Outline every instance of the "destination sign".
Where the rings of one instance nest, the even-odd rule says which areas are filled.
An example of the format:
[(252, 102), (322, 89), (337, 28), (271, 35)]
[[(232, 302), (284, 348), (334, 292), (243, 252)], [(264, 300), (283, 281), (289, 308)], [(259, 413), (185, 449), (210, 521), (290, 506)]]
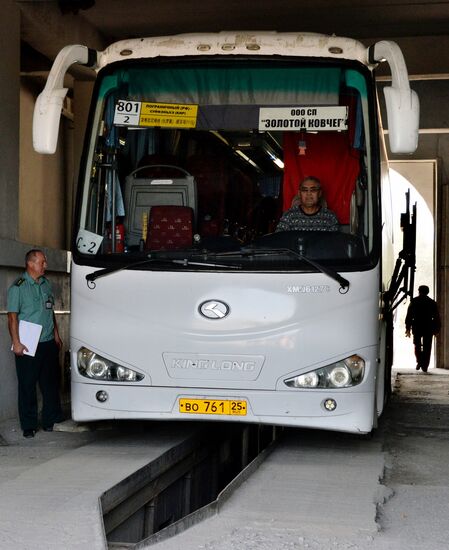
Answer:
[(308, 131), (336, 131), (347, 130), (348, 108), (345, 106), (308, 106), (302, 107), (260, 108), (259, 117), (259, 130), (285, 130)]

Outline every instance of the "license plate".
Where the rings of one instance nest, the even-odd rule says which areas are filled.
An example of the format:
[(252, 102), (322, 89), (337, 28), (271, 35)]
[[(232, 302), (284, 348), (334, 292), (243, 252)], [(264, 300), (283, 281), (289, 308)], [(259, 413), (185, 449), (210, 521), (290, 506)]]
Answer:
[(219, 400), (197, 399), (193, 399), (179, 398), (179, 413), (198, 414), (229, 415), (235, 415), (246, 416), (247, 412), (247, 402), (244, 400)]

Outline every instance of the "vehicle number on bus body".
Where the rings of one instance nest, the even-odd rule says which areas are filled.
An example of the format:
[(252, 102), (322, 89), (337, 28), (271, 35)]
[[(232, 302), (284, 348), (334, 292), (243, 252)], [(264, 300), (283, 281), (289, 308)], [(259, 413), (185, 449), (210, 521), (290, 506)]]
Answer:
[(232, 415), (237, 415), (246, 416), (247, 412), (247, 402), (243, 400), (218, 400), (196, 399), (181, 398), (179, 401), (179, 413), (198, 414)]

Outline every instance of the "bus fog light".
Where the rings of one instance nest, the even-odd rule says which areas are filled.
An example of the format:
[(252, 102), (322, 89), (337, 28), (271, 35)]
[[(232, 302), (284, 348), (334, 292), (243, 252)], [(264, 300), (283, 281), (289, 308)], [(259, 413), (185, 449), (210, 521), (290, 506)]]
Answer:
[(327, 399), (323, 401), (323, 405), (324, 409), (330, 412), (334, 411), (336, 409), (337, 405), (336, 401), (334, 399), (330, 398)]
[(96, 398), (99, 402), (103, 403), (107, 401), (109, 396), (107, 392), (102, 390), (103, 391), (98, 391), (96, 394)]

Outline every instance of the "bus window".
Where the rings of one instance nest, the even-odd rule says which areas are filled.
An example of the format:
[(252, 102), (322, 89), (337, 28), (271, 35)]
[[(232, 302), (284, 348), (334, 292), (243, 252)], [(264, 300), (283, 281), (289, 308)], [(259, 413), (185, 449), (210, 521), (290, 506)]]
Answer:
[[(321, 179), (328, 206), (336, 213), (342, 234), (337, 247), (326, 247), (318, 256), (326, 262), (342, 265), (371, 263), (374, 255), (374, 190), (369, 180), (371, 158), (367, 147), (369, 110), (367, 106), (368, 89), (363, 74), (351, 68), (322, 65), (315, 67), (271, 63), (263, 65), (245, 62), (235, 65), (208, 62), (166, 67), (150, 63), (136, 66), (109, 68), (97, 84), (97, 99), (94, 116), (99, 129), (91, 135), (89, 180), (84, 187), (79, 225), (80, 236), (93, 234), (102, 244), (93, 250), (98, 257), (147, 254), (149, 242), (153, 252), (196, 248), (219, 251), (268, 241), (284, 211), (289, 208), (301, 180), (309, 174)], [(171, 209), (169, 217), (163, 217), (164, 240), (148, 238), (148, 232), (161, 231), (161, 221), (154, 226), (151, 211), (156, 206), (190, 207), (192, 222), (186, 225), (176, 213), (182, 210)], [(269, 259), (261, 257), (245, 267), (255, 270), (277, 265), (297, 270), (297, 260), (280, 255)], [(317, 243), (315, 235), (302, 236), (303, 242)], [(283, 245), (297, 247), (294, 234)], [(88, 253), (81, 238), (78, 253)], [(179, 235), (187, 234), (187, 227), (193, 238), (181, 239)], [(311, 252), (321, 247), (307, 245)]]

